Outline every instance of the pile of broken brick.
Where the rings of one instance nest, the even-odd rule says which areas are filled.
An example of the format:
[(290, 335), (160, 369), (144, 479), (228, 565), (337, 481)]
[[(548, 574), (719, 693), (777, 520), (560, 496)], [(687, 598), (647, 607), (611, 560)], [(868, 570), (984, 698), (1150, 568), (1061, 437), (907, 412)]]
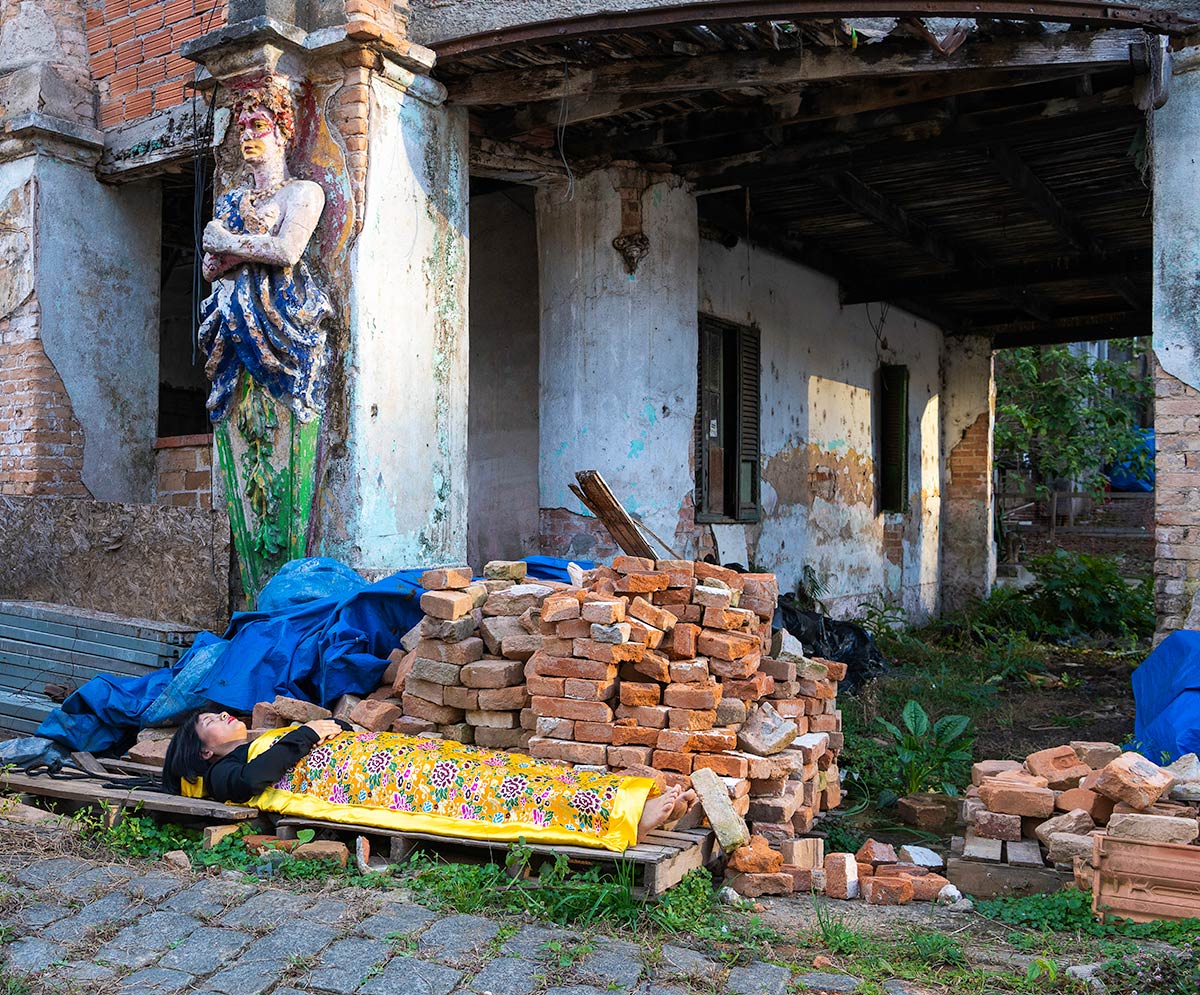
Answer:
[(824, 852), (824, 840), (816, 838), (786, 840), (772, 846), (763, 836), (749, 837), (746, 844), (734, 850), (727, 863), (726, 882), (734, 891), (746, 898), (793, 893), (816, 894), (842, 900), (863, 899), (871, 905), (901, 905), (916, 901), (951, 901), (962, 898), (957, 889), (940, 872), (945, 866), (942, 857), (930, 849), (918, 846), (900, 846), (899, 851), (891, 844), (868, 839), (857, 853)]
[[(333, 715), (367, 731), (388, 730), (528, 753), (540, 759), (653, 778), (662, 787), (674, 784), (722, 794), (743, 829), (737, 843), (723, 839), (730, 850), (748, 839), (747, 818), (757, 836), (776, 846), (810, 833), (819, 814), (841, 804), (838, 757), (843, 741), (836, 697), (846, 664), (806, 658), (798, 641), (785, 631), (771, 631), (779, 593), (775, 575), (743, 573), (701, 562), (617, 556), (612, 565), (583, 572), (577, 584), (528, 579), (524, 561), (489, 562), (479, 582), (466, 567), (439, 568), (421, 575), (423, 620), (403, 637), (378, 689), (364, 697), (347, 695), (334, 704)], [(315, 706), (279, 699), (254, 708), (251, 733), (327, 714)], [(667, 826), (687, 829), (704, 821), (708, 807), (694, 806)]]
[(975, 764), (961, 814), (967, 829), (964, 838), (954, 841), (951, 849), (970, 859), (1032, 867), (1051, 865), (1073, 874), (1080, 889), (1091, 890), (1098, 858), (1097, 836), (1155, 843), (1193, 844), (1200, 834), (1196, 801), (1200, 799), (1200, 762), (1191, 754), (1165, 768), (1111, 743), (1073, 742), (1068, 745), (1034, 752), (1022, 762), (989, 760)]

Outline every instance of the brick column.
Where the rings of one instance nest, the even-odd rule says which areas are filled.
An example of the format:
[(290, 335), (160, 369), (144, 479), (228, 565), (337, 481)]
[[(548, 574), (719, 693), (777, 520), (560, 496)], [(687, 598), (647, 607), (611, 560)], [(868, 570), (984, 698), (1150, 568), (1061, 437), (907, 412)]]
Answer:
[(1200, 47), (1176, 52), (1169, 100), (1154, 116), (1154, 261), (1153, 346), (1155, 356), (1156, 526), (1155, 583), (1158, 639), (1184, 626), (1200, 585), (1200, 285), (1196, 275), (1200, 268), (1200, 211), (1194, 194), (1200, 187), (1200, 165), (1195, 154), (1195, 136), (1200, 125)]
[(946, 338), (943, 362), (942, 405), (942, 444), (944, 465), (940, 520), (942, 607), (944, 612), (958, 609), (975, 597), (986, 597), (995, 579), (996, 561), (993, 521), (992, 439), (995, 399), (992, 352), (989, 339), (974, 336)]
[(0, 493), (129, 501), (149, 501), (153, 472), (150, 448), (157, 411), (157, 366), (159, 271), (158, 187), (142, 183), (119, 188), (101, 186), (93, 173), (104, 139), (95, 127), (84, 0), (15, 0), (0, 6), (0, 257), (8, 262), (0, 291), (0, 355), (5, 376), (0, 387)]

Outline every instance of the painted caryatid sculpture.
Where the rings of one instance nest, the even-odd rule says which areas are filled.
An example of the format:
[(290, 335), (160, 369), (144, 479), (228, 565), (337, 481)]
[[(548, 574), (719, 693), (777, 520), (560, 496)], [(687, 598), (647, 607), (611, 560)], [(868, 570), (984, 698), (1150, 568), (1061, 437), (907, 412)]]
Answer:
[(219, 195), (203, 237), (203, 271), (214, 291), (203, 304), (199, 340), (207, 355), (206, 372), (212, 383), (208, 404), (244, 589), (252, 605), (258, 593), (283, 562), (307, 553), (329, 362), (324, 324), (333, 308), (301, 259), (324, 210), (325, 196), (320, 184), (290, 177), (285, 154), (295, 129), (292, 97), (281, 79), (265, 78), (234, 87), (233, 115), (245, 168), (244, 183)]

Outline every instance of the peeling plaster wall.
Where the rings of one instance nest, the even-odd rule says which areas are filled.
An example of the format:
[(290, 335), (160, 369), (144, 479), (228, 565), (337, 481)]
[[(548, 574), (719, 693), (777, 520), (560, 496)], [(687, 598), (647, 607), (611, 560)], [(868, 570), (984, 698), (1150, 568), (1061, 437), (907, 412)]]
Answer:
[(539, 318), (536, 231), (533, 192), (525, 187), (471, 198), (470, 373), (470, 399), (468, 436), (469, 510), (467, 560), (478, 572), (489, 559), (512, 559), (538, 551), (538, 366)]
[[(558, 187), (538, 190), (537, 213), (541, 308), (540, 373), (541, 378), (539, 483), (545, 553), (589, 557), (602, 553), (589, 522), (571, 516), (585, 511), (569, 489), (577, 469), (599, 469), (628, 510), (669, 541), (676, 533), (681, 509), (691, 502), (692, 474), (689, 458), (696, 406), (698, 231), (695, 198), (672, 177), (654, 177), (641, 196), (643, 229), (649, 240), (649, 251), (631, 277), (611, 241), (623, 230), (616, 172), (599, 171), (577, 179), (571, 199)], [(579, 525), (553, 537), (548, 527), (556, 517)]]
[(61, 377), (85, 437), (82, 481), (96, 500), (135, 503), (152, 501), (155, 475), (153, 445), (157, 432), (161, 210), (161, 187), (149, 181), (114, 188), (100, 184), (91, 170), (42, 156), (38, 163), (38, 228), (55, 235), (40, 239), (36, 280), (42, 315), (41, 336), (45, 351)]
[(465, 560), (467, 526), (468, 244), (467, 113), (432, 106), (374, 75), (370, 84), (369, 169), (363, 227), (350, 255), (350, 345), (339, 359), (347, 412), (345, 439), (327, 439), (331, 454), (321, 510), (321, 553), (341, 558), (356, 568), (376, 570)]
[(946, 457), (943, 490), (942, 548), (942, 609), (948, 611), (962, 607), (972, 598), (986, 596), (995, 580), (996, 566), (993, 519), (994, 501), (992, 482), (992, 433), (994, 425), (995, 394), (992, 345), (986, 337), (962, 336), (947, 342), (943, 367), (944, 432), (942, 442)]
[[(863, 306), (840, 308), (835, 281), (743, 242), (730, 250), (710, 240), (700, 246), (700, 310), (728, 320), (762, 328), (762, 522), (741, 527), (753, 568), (778, 573), (782, 590), (792, 588), (808, 564), (829, 587), (826, 602), (837, 616), (855, 614), (860, 602), (882, 598), (901, 604), (913, 620), (937, 611), (941, 456), (940, 435), (940, 370), (942, 335), (938, 328), (892, 308), (881, 331), (888, 348), (878, 342)], [(880, 362), (907, 364), (910, 370), (910, 510), (904, 514), (875, 514), (874, 420), (874, 380)], [(729, 526), (719, 526), (723, 549), (730, 545)], [(871, 305), (871, 316), (878, 319), (879, 306)]]

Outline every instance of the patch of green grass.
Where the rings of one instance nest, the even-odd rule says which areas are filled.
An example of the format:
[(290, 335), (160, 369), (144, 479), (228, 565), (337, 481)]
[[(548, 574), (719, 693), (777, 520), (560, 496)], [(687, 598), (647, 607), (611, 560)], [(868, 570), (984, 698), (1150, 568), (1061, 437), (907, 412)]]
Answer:
[(976, 901), (976, 909), (980, 914), (1007, 924), (1038, 931), (1068, 933), (1099, 938), (1152, 939), (1175, 945), (1200, 939), (1200, 918), (1143, 923), (1111, 918), (1103, 923), (1095, 921), (1091, 907), (1091, 895), (1075, 889), (1070, 889), (1048, 894), (1039, 894), (1020, 898), (1006, 897)]
[(147, 814), (132, 812), (127, 814), (115, 826), (105, 826), (102, 817), (83, 815), (77, 817), (85, 839), (121, 855), (143, 859), (157, 859), (166, 853), (178, 850), (184, 852), (195, 867), (219, 867), (258, 876), (295, 882), (343, 878), (347, 884), (365, 887), (394, 887), (395, 883), (389, 874), (377, 872), (360, 874), (352, 861), (345, 869), (334, 859), (297, 859), (279, 849), (268, 856), (249, 853), (241, 839), (255, 832), (252, 826), (242, 826), (208, 850), (203, 847), (203, 835), (200, 830), (168, 822), (161, 822)]
[(516, 846), (509, 855), (510, 868), (495, 864), (447, 864), (421, 853), (414, 854), (405, 869), (408, 880), (433, 904), (469, 914), (482, 912), (523, 914), (562, 925), (585, 927), (600, 923), (626, 929), (646, 928), (667, 933), (686, 933), (714, 944), (729, 943), (751, 949), (777, 939), (779, 935), (755, 918), (720, 905), (707, 870), (695, 870), (655, 902), (645, 902), (633, 896), (633, 867), (620, 863), (609, 869), (598, 865), (580, 873), (571, 871), (564, 856), (542, 867), (535, 887), (522, 879), (529, 856)]

